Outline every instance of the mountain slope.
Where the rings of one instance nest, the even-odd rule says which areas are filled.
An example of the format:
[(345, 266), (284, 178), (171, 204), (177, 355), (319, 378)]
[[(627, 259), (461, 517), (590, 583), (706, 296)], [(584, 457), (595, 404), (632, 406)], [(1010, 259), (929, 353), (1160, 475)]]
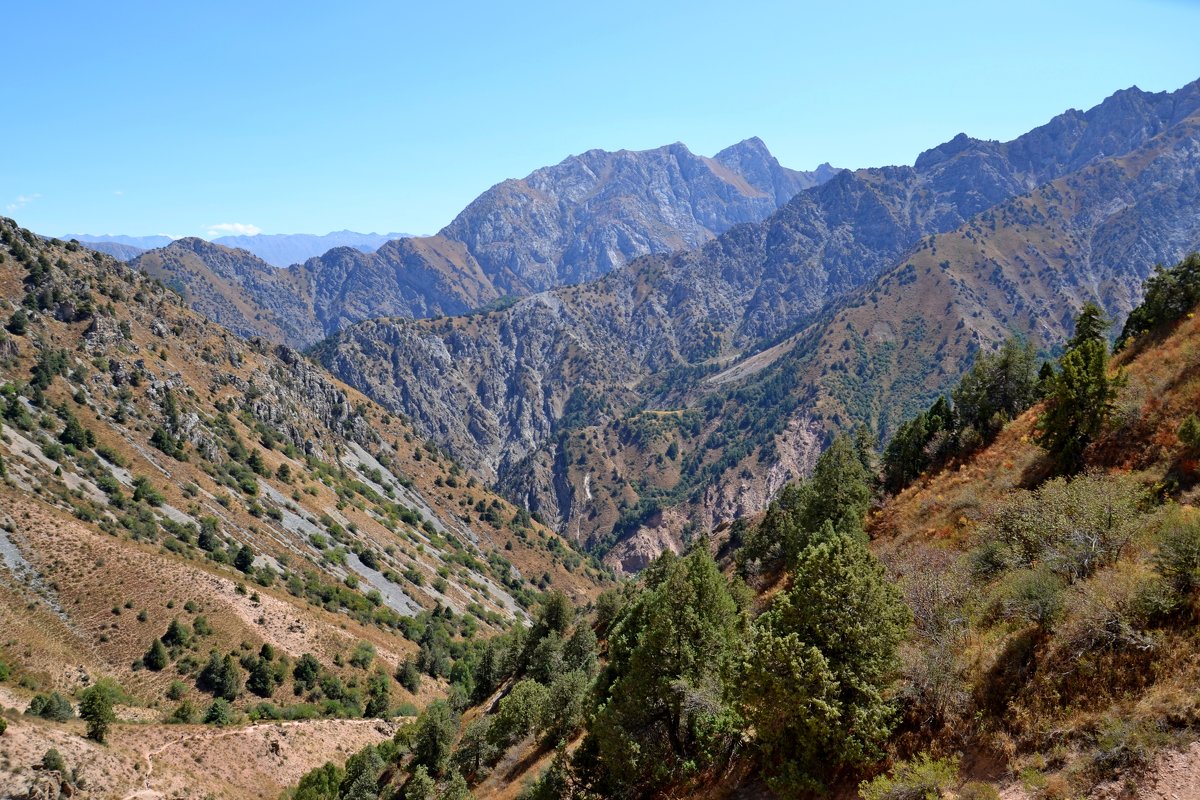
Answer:
[[(133, 245), (110, 241), (91, 241), (85, 242), (89, 248), (112, 256), (121, 261), (127, 262), (131, 261), (147, 250)], [(74, 237), (68, 237), (69, 240)]]
[[(281, 679), (233, 694), (234, 717), (290, 714), (302, 728), (310, 716), (361, 716), (372, 672), (342, 660), (362, 650), (387, 675), (419, 650), (424, 632), (446, 629), (445, 669), (480, 637), (524, 617), (541, 590), (552, 584), (582, 604), (595, 595), (606, 577), (528, 515), (483, 489), (431, 443), (285, 346), (245, 341), (185, 308), (178, 295), (110, 258), (71, 243), (43, 240), (0, 219), (0, 298), (6, 330), (0, 337), (0, 621), (6, 632), (0, 655), (11, 681), (0, 678), (0, 704), (25, 708), (36, 691), (71, 694), (102, 678), (117, 680), (127, 695), (120, 720), (162, 721), (185, 699), (193, 717), (213, 700), (201, 669), (210, 649), (241, 659), (244, 681), (263, 645)], [(111, 793), (120, 797), (143, 785), (132, 766), (142, 743), (167, 732), (153, 725), (117, 725)], [(207, 785), (207, 778), (187, 779), (187, 764), (164, 757), (146, 787), (169, 792), (172, 785)], [(170, 669), (145, 665), (143, 656), (174, 619), (186, 626), (187, 642), (169, 642)], [(15, 723), (19, 740), (44, 749), (62, 742), (68, 728), (33, 721)], [(387, 706), (425, 701), (446, 691), (444, 677), (428, 677), (416, 695), (385, 680)], [(291, 668), (305, 652), (315, 656), (326, 681), (315, 691), (292, 680)], [(334, 752), (307, 745), (293, 771), (316, 767)], [(262, 785), (238, 778), (235, 797), (261, 796)], [(367, 726), (350, 737), (387, 737), (392, 728)]]
[[(495, 661), (509, 665), (459, 721), (443, 721), (457, 774), (442, 774), (441, 785), (467, 784), (475, 796), (804, 797), (815, 790), (835, 797), (1185, 797), (1200, 771), (1200, 706), (1196, 699), (1198, 647), (1194, 632), (1200, 592), (1199, 470), (1200, 321), (1187, 304), (1159, 296), (1146, 333), (1116, 359), (1126, 379), (1080, 474), (1048, 480), (1057, 461), (1032, 442), (1042, 405), (1020, 411), (989, 446), (955, 455), (947, 468), (922, 475), (896, 496), (872, 496), (869, 461), (848, 436), (827, 450), (811, 480), (778, 499), (763, 518), (719, 530), (681, 557), (662, 557), (640, 578), (598, 600), (596, 612), (575, 623), (589, 641), (599, 637), (606, 662), (553, 673), (527, 654), (548, 649), (530, 644), (571, 626), (569, 613), (540, 621), (528, 635), (500, 644)], [(401, 752), (366, 788), (381, 797), (422, 783), (424, 755)], [(1173, 272), (1188, 298), (1200, 294), (1194, 263)], [(690, 701), (677, 719), (667, 710), (684, 692)], [(712, 546), (721, 554), (725, 575), (709, 553)], [(542, 718), (527, 709), (550, 703)], [(418, 728), (444, 717), (429, 713)], [(868, 707), (880, 712), (868, 727)]]
[(130, 262), (131, 267), (158, 279), (180, 292), (191, 309), (245, 337), (264, 335), (273, 341), (299, 346), (321, 337), (321, 329), (315, 320), (306, 284), (295, 272), (277, 269), (248, 251), (229, 248), (197, 238), (183, 238), (159, 249), (148, 251)]
[[(1051, 348), (1069, 336), (1074, 313), (1086, 300), (1098, 301), (1115, 320), (1122, 320), (1140, 300), (1141, 284), (1156, 264), (1171, 264), (1200, 247), (1200, 222), (1193, 212), (1200, 202), (1200, 113), (1195, 113), (1124, 156), (1104, 160), (979, 215), (954, 232), (930, 238), (833, 317), (806, 357), (808, 380), (834, 370), (863, 380), (825, 380), (813, 406), (823, 415), (843, 414), (866, 420), (886, 435), (907, 412), (963, 369), (976, 348), (993, 346), (1012, 332), (1028, 336), (1043, 346)], [(902, 339), (919, 321), (925, 321), (923, 336)], [(856, 347), (841, 349), (849, 330)], [(860, 389), (878, 392), (866, 400)]]

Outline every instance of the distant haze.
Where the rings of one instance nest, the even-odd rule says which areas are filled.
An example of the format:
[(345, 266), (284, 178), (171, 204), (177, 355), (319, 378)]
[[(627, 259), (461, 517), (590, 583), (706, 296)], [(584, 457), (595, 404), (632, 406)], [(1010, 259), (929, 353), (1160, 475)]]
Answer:
[[(364, 252), (373, 252), (386, 242), (412, 236), (403, 232), (377, 233), (365, 233), (343, 230), (322, 235), (312, 234), (276, 234), (234, 235), (215, 238), (213, 242), (227, 247), (245, 249), (274, 266), (285, 267), (321, 255), (336, 247), (351, 247)], [(111, 245), (100, 249), (124, 260), (130, 260), (146, 250), (163, 247), (175, 240), (167, 235), (137, 236), (120, 235), (66, 234), (59, 238), (66, 240), (75, 239), (83, 243)]]

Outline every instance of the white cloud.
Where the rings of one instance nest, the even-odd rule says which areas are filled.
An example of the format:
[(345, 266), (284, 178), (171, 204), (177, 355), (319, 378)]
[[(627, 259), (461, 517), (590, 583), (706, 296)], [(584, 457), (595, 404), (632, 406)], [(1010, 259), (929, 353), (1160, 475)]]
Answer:
[(253, 236), (261, 233), (262, 229), (255, 225), (244, 223), (222, 223), (210, 226), (207, 233), (209, 238), (213, 238), (225, 235), (236, 235)]
[(27, 205), (41, 198), (41, 194), (36, 193), (25, 195), (19, 195), (14, 201), (7, 204), (6, 208), (8, 212), (14, 212)]

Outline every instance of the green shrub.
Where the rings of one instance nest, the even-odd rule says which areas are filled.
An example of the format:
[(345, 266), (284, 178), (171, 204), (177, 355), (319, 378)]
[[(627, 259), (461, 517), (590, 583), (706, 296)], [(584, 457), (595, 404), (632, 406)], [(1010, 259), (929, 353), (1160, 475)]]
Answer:
[[(1042, 563), (1069, 582), (1076, 582), (1117, 559), (1133, 537), (1145, 524), (1141, 508), (1146, 492), (1138, 482), (1126, 476), (1084, 475), (1071, 480), (1063, 478), (1048, 481), (1034, 491), (1016, 491), (993, 515), (983, 532), (985, 540), (997, 542), (1009, 549), (1013, 566), (1031, 566)], [(992, 556), (1008, 558), (1002, 551), (994, 550)]]
[(1181, 425), (1178, 431), (1178, 438), (1184, 446), (1194, 449), (1200, 446), (1200, 420), (1195, 413), (1191, 413), (1184, 421)]
[(1138, 773), (1147, 767), (1158, 749), (1166, 744), (1164, 735), (1140, 726), (1135, 722), (1126, 719), (1114, 718), (1105, 721), (1096, 734), (1095, 741), (1088, 758), (1088, 769), (1095, 780), (1109, 780), (1128, 773)]
[(1178, 510), (1166, 520), (1159, 533), (1159, 548), (1153, 560), (1160, 574), (1171, 584), (1174, 589), (1182, 594), (1189, 594), (1200, 585), (1200, 526), (1193, 517)]
[(888, 775), (881, 775), (860, 785), (860, 796), (865, 800), (938, 800), (957, 784), (958, 768), (958, 758), (934, 759), (927, 754), (920, 754), (910, 761), (902, 761), (896, 764)]
[(233, 720), (233, 712), (231, 707), (228, 702), (223, 698), (217, 697), (209, 707), (204, 716), (203, 722), (207, 724), (214, 724), (219, 726), (223, 726), (231, 724)]
[(69, 700), (57, 692), (36, 695), (32, 700), (26, 712), (30, 715), (54, 721), (62, 722), (73, 718), (75, 714), (73, 707)]
[(995, 787), (989, 784), (978, 782), (968, 782), (958, 791), (958, 800), (1002, 800), (999, 792)]
[(1064, 620), (1055, 630), (1056, 646), (1069, 662), (1091, 651), (1151, 650), (1157, 642), (1149, 629), (1172, 609), (1175, 597), (1168, 584), (1147, 566), (1137, 563), (1123, 562), (1099, 573), (1090, 580), (1073, 588), (1065, 595)]
[(64, 759), (57, 749), (51, 748), (43, 755), (41, 762), (42, 768), (49, 771), (56, 771), (63, 775), (67, 775), (67, 768)]
[(1063, 605), (1063, 595), (1066, 585), (1063, 579), (1047, 568), (1040, 567), (1014, 572), (1000, 583), (997, 588), (999, 615), (1005, 619), (1034, 623), (1044, 628), (1050, 626), (1061, 616)]
[(194, 723), (198, 715), (197, 709), (189, 700), (183, 700), (167, 719), (167, 723), (188, 724)]
[(354, 667), (365, 670), (369, 668), (376, 655), (376, 651), (374, 647), (371, 643), (365, 641), (361, 641), (357, 643), (351, 656), (348, 662)]

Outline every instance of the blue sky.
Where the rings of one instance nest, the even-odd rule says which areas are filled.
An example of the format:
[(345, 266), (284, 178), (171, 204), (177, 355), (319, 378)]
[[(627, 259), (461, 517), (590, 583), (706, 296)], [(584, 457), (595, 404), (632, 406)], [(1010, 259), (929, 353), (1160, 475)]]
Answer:
[(681, 140), (704, 155), (757, 134), (788, 167), (810, 168), (823, 161), (850, 167), (912, 162), (918, 152), (964, 131), (983, 138), (1009, 139), (1070, 107), (1088, 108), (1121, 87), (1171, 90), (1200, 77), (1194, 34), (1200, 29), (1200, 3), (1162, 0), (1131, 2), (691, 3), (611, 0), (601, 3), (206, 2), (45, 2), (7, 3), (0, 43), (6, 118), (0, 128), (0, 212), (39, 232), (206, 235), (224, 225), (269, 232), (386, 231), (434, 232), (488, 186), (590, 148), (643, 149)]

